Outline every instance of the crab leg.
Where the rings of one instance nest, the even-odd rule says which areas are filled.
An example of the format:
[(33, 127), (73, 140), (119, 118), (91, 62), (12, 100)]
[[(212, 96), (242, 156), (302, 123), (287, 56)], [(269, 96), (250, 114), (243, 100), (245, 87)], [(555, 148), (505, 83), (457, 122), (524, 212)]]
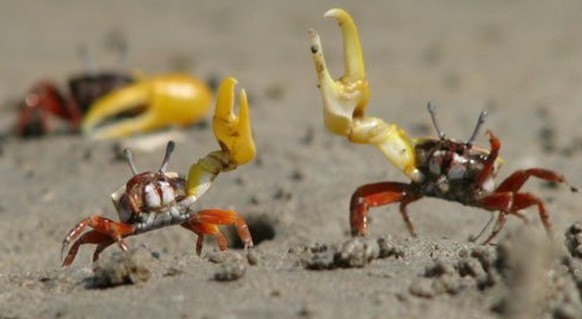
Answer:
[[(125, 86), (110, 93), (96, 101), (91, 107), (83, 120), (82, 127), (83, 133), (95, 139), (121, 138), (132, 134), (151, 131), (172, 125), (178, 125), (182, 126), (196, 122), (208, 112), (212, 98), (212, 94), (210, 90), (204, 83), (190, 76), (179, 74), (169, 74), (156, 76)], [(117, 121), (113, 124), (97, 127), (103, 122), (113, 116), (145, 106), (145, 111), (135, 117)]]
[(379, 183), (369, 184), (361, 186), (353, 193), (350, 203), (350, 223), (352, 236), (366, 236), (367, 232), (367, 213), (369, 208), (387, 205), (393, 203), (400, 202), (400, 213), (405, 223), (410, 234), (415, 237), (415, 232), (414, 227), (407, 213), (406, 206), (411, 203), (421, 198), (409, 184), (394, 182), (381, 182)]
[(552, 235), (552, 229), (549, 215), (542, 200), (534, 195), (529, 193), (519, 193), (512, 191), (507, 191), (505, 192), (499, 192), (488, 195), (481, 199), (478, 203), (484, 208), (490, 210), (499, 210), (500, 212), (491, 234), (482, 244), (486, 244), (496, 237), (497, 235), (504, 226), (507, 215), (514, 215), (526, 222), (527, 221), (520, 211), (534, 205), (537, 206), (539, 215), (545, 230), (550, 238)]
[(251, 126), (247, 99), (245, 91), (241, 90), (239, 97), (240, 111), (239, 117), (233, 113), (234, 103), (234, 87), (237, 82), (233, 77), (227, 77), (221, 84), (219, 90), (215, 113), (213, 120), (213, 129), (215, 137), (220, 145), (221, 149), (210, 153), (205, 157), (201, 159), (190, 168), (187, 182), (187, 194), (188, 198), (180, 203), (182, 205), (190, 205), (206, 192), (217, 175), (223, 172), (232, 170), (254, 158), (256, 151), (254, 140), (252, 136)]
[(196, 248), (196, 253), (199, 257), (201, 255), (204, 241), (205, 235), (210, 235), (215, 236), (220, 250), (223, 251), (227, 250), (227, 242), (226, 238), (216, 225), (210, 224), (201, 223), (196, 221), (189, 221), (181, 224), (181, 226), (193, 232), (197, 235)]
[[(107, 235), (94, 230), (82, 234), (71, 246), (66, 256), (63, 261), (62, 266), (67, 266), (71, 264), (74, 260), (76, 256), (81, 245), (86, 244), (99, 244), (94, 254), (93, 261), (97, 261), (100, 253), (103, 249), (98, 248), (104, 243), (115, 242)], [(62, 250), (61, 256), (63, 252)]]
[(214, 209), (207, 209), (200, 211), (195, 215), (193, 217), (194, 219), (203, 223), (218, 225), (234, 225), (237, 233), (239, 237), (243, 243), (245, 248), (253, 247), (253, 242), (246, 221), (234, 211), (230, 210)]
[(192, 231), (198, 235), (197, 245), (196, 246), (197, 254), (200, 255), (202, 247), (203, 239), (205, 234), (213, 235), (217, 238), (220, 250), (226, 250), (226, 240), (224, 236), (216, 225), (234, 225), (239, 237), (243, 243), (245, 248), (249, 248), (253, 247), (253, 243), (252, 238), (245, 220), (234, 211), (230, 210), (214, 209), (205, 209), (195, 214), (186, 222), (182, 224), (183, 227)]
[[(536, 177), (543, 180), (550, 182), (568, 184), (564, 176), (553, 171), (541, 168), (530, 168), (532, 169), (518, 170), (513, 173), (508, 177), (498, 186), (496, 190), (497, 192), (510, 191), (516, 191), (520, 189), (527, 180), (531, 177)], [(572, 192), (576, 192), (579, 190), (575, 187), (570, 185), (570, 189)]]
[[(127, 246), (123, 238), (135, 233), (135, 229), (132, 225), (119, 223), (97, 215), (94, 215), (83, 220), (73, 227), (63, 241), (61, 252), (61, 258), (63, 257), (64, 253), (72, 242), (74, 242), (65, 259), (64, 258), (63, 266), (69, 265), (74, 259), (80, 245), (88, 243), (104, 244), (110, 240), (114, 240), (123, 251), (127, 251)], [(98, 258), (98, 249), (104, 249), (105, 247), (98, 246), (93, 258)], [(84, 234), (84, 232), (88, 227), (94, 229)]]
[(394, 124), (385, 123), (382, 119), (364, 115), (370, 94), (367, 80), (365, 74), (365, 69), (357, 27), (349, 14), (344, 10), (335, 8), (326, 12), (325, 17), (334, 17), (341, 27), (344, 43), (344, 54), (345, 74), (336, 81), (331, 78), (325, 61), (320, 38), (316, 31), (312, 29), (309, 31), (312, 53), (324, 107), (324, 123), (328, 130), (338, 135), (346, 136), (352, 143), (371, 144), (377, 147), (389, 161), (414, 181), (420, 181), (421, 176), (415, 165), (415, 159), (412, 141), (403, 130)]

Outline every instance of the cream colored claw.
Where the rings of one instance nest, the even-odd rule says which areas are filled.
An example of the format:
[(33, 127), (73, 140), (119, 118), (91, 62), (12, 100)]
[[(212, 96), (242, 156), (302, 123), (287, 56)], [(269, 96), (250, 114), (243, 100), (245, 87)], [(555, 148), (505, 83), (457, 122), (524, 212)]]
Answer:
[(312, 52), (319, 85), (323, 101), (324, 123), (327, 129), (338, 135), (346, 136), (352, 143), (371, 144), (377, 147), (389, 161), (413, 180), (417, 180), (420, 175), (415, 165), (414, 144), (404, 131), (394, 124), (385, 123), (381, 118), (364, 116), (370, 93), (365, 73), (365, 69), (357, 27), (349, 14), (344, 10), (335, 8), (326, 12), (324, 17), (332, 17), (336, 19), (342, 30), (345, 72), (336, 82), (331, 78), (325, 61), (320, 38), (316, 31), (310, 28), (309, 32)]
[(309, 31), (311, 42), (311, 50), (313, 54), (319, 85), (322, 95), (324, 106), (324, 122), (326, 127), (335, 134), (348, 136), (353, 118), (363, 117), (368, 101), (370, 92), (365, 73), (365, 69), (357, 27), (351, 17), (345, 10), (335, 8), (326, 12), (324, 16), (335, 18), (341, 27), (344, 41), (344, 52), (345, 74), (336, 81), (331, 78), (327, 67), (322, 49), (320, 38), (316, 31), (312, 29)]

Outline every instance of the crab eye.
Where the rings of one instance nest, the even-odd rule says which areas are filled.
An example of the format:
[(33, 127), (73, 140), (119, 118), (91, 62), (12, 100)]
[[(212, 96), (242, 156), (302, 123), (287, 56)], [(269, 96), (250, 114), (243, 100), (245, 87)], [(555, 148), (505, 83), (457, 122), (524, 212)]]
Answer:
[(152, 207), (150, 208), (160, 207), (161, 205), (161, 200), (156, 190), (154, 185), (150, 183), (150, 184), (145, 185), (144, 190), (144, 200), (146, 207)]

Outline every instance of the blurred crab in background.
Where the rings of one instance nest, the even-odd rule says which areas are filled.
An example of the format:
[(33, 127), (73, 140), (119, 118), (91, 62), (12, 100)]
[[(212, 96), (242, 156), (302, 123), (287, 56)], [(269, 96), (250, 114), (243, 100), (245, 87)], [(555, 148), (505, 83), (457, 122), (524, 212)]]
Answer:
[(197, 122), (208, 113), (213, 98), (210, 88), (202, 81), (186, 74), (175, 73), (151, 76), (133, 75), (126, 72), (87, 72), (69, 79), (70, 96), (66, 97), (51, 82), (45, 81), (35, 84), (23, 101), (16, 127), (16, 134), (23, 137), (44, 135), (50, 132), (49, 116), (55, 116), (63, 119), (70, 124), (71, 131), (75, 132), (81, 129), (83, 134), (93, 139), (123, 138), (135, 134), (153, 131), (170, 126), (184, 126)]
[(221, 250), (227, 249), (227, 242), (217, 225), (234, 225), (238, 235), (246, 248), (253, 247), (253, 242), (245, 220), (234, 211), (221, 209), (204, 209), (197, 212), (191, 207), (209, 188), (219, 173), (233, 170), (253, 159), (256, 152), (252, 133), (246, 92), (242, 89), (239, 96), (240, 111), (238, 116), (233, 112), (235, 79), (229, 76), (220, 85), (213, 122), (213, 131), (221, 149), (210, 153), (190, 167), (187, 179), (182, 178), (176, 173), (167, 171), (168, 162), (175, 145), (169, 141), (161, 167), (157, 172), (148, 172), (138, 173), (129, 150), (125, 151), (133, 176), (128, 182), (111, 195), (113, 203), (119, 215), (119, 222), (96, 215), (84, 219), (73, 227), (64, 239), (61, 251), (62, 256), (69, 249), (62, 263), (63, 267), (72, 263), (81, 245), (86, 244), (97, 244), (96, 250), (93, 255), (93, 261), (97, 260), (104, 249), (115, 243), (123, 250), (128, 250), (124, 238), (168, 226), (178, 224), (197, 235), (196, 254), (201, 255), (205, 235), (215, 236)]
[[(184, 126), (197, 122), (208, 113), (212, 100), (212, 92), (206, 84), (198, 79), (185, 74), (176, 73), (146, 77), (112, 92), (102, 97), (95, 102), (83, 119), (81, 127), (83, 134), (93, 139), (103, 139), (120, 138), (139, 133), (145, 133), (173, 125)], [(112, 120), (116, 115), (130, 112), (135, 116)]]
[(15, 130), (16, 134), (21, 137), (36, 137), (45, 135), (53, 131), (50, 123), (50, 117), (57, 117), (67, 122), (71, 132), (75, 132), (79, 130), (82, 117), (96, 100), (112, 91), (135, 81), (134, 77), (121, 68), (117, 71), (106, 71), (98, 72), (92, 69), (87, 49), (83, 48), (82, 53), (87, 67), (85, 72), (72, 76), (68, 81), (68, 87), (69, 95), (60, 91), (53, 82), (45, 80), (34, 84), (21, 103)]
[[(502, 229), (509, 214), (528, 222), (521, 210), (535, 205), (546, 232), (551, 236), (551, 223), (543, 201), (534, 194), (519, 191), (531, 176), (550, 182), (568, 184), (563, 176), (553, 171), (541, 168), (533, 168), (516, 171), (496, 186), (495, 178), (502, 161), (499, 157), (500, 141), (491, 131), (487, 131), (490, 144), (490, 150), (473, 147), (473, 142), (485, 119), (485, 112), (480, 115), (473, 134), (466, 142), (446, 138), (437, 123), (434, 104), (430, 103), (428, 107), (438, 138), (410, 138), (404, 130), (379, 118), (364, 116), (369, 97), (369, 90), (357, 27), (349, 14), (341, 9), (331, 9), (325, 13), (325, 17), (334, 17), (341, 28), (344, 44), (345, 74), (336, 81), (330, 77), (323, 54), (319, 35), (312, 28), (309, 32), (312, 52), (320, 90), (323, 99), (324, 123), (328, 130), (338, 135), (346, 136), (351, 143), (375, 145), (391, 163), (399, 169), (410, 179), (410, 183), (392, 182), (381, 182), (360, 186), (352, 195), (350, 205), (350, 223), (352, 236), (365, 236), (367, 232), (367, 212), (369, 208), (400, 202), (400, 213), (411, 236), (417, 236), (406, 210), (407, 206), (423, 197), (435, 197), (491, 211), (499, 211), (493, 230), (483, 243), (489, 243)], [(575, 187), (570, 186), (571, 191), (578, 191)], [(488, 223), (475, 239), (488, 227)]]

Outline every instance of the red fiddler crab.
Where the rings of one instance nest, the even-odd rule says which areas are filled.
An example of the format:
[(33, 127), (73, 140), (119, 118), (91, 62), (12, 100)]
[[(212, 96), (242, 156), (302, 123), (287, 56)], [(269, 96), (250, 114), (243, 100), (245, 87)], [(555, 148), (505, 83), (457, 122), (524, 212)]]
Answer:
[[(92, 139), (113, 139), (127, 137), (134, 134), (150, 132), (172, 126), (186, 126), (197, 122), (206, 116), (211, 107), (212, 91), (203, 81), (187, 74), (179, 73), (160, 74), (148, 76), (118, 72), (87, 72), (68, 80), (70, 96), (65, 98), (55, 85), (47, 81), (36, 84), (26, 96), (22, 105), (16, 127), (16, 134), (23, 137), (41, 136), (50, 132), (49, 117), (54, 116), (64, 119), (69, 125), (72, 132), (80, 131), (86, 136)], [(122, 51), (120, 57), (126, 56)], [(84, 58), (89, 59), (86, 53)]]
[[(128, 250), (124, 238), (168, 226), (178, 224), (197, 235), (196, 254), (201, 255), (205, 235), (215, 236), (221, 250), (227, 249), (227, 241), (217, 225), (234, 225), (238, 235), (246, 248), (253, 247), (253, 242), (245, 220), (234, 211), (219, 209), (206, 209), (196, 212), (191, 207), (209, 188), (212, 182), (219, 173), (233, 170), (254, 158), (256, 151), (252, 133), (247, 100), (245, 91), (241, 90), (239, 98), (240, 110), (239, 116), (234, 114), (234, 87), (237, 81), (229, 76), (222, 83), (219, 89), (215, 113), (213, 120), (213, 132), (222, 149), (210, 153), (191, 166), (186, 180), (175, 173), (166, 171), (170, 156), (174, 148), (174, 143), (169, 141), (161, 167), (157, 172), (148, 172), (138, 173), (129, 150), (125, 153), (134, 176), (130, 180), (111, 195), (115, 207), (119, 216), (119, 222), (96, 215), (84, 219), (73, 227), (64, 239), (60, 255), (64, 257), (62, 265), (67, 266), (73, 262), (80, 246), (84, 244), (97, 244), (92, 261), (98, 260), (100, 252), (115, 243), (124, 251)], [(69, 247), (68, 254), (63, 255)]]
[(68, 82), (70, 96), (66, 97), (51, 81), (42, 81), (34, 85), (26, 95), (22, 102), (15, 130), (17, 135), (23, 137), (32, 137), (45, 135), (52, 131), (49, 121), (49, 116), (55, 116), (64, 120), (69, 124), (70, 130), (74, 132), (79, 130), (82, 117), (92, 103), (101, 97), (116, 89), (134, 81), (130, 76), (124, 74), (108, 73), (101, 73), (97, 74), (84, 74), (71, 78)]
[[(67, 122), (72, 132), (76, 132), (80, 129), (82, 117), (94, 102), (112, 91), (135, 81), (134, 77), (124, 72), (118, 71), (93, 72), (89, 70), (70, 78), (67, 83), (70, 94), (68, 96), (59, 90), (55, 84), (49, 81), (41, 81), (33, 85), (22, 102), (15, 129), (17, 135), (23, 137), (32, 137), (45, 135), (52, 131), (49, 119), (52, 115), (62, 119)], [(83, 50), (85, 60), (89, 60), (88, 53)]]
[[(345, 74), (335, 82), (329, 74), (322, 51), (319, 35), (311, 28), (310, 33), (311, 47), (324, 107), (324, 125), (333, 133), (347, 137), (352, 143), (371, 144), (377, 147), (390, 162), (398, 168), (410, 179), (410, 183), (392, 182), (380, 182), (361, 186), (353, 193), (350, 203), (350, 223), (352, 236), (365, 236), (367, 232), (366, 216), (369, 208), (400, 202), (400, 213), (411, 236), (417, 236), (407, 212), (407, 206), (423, 197), (435, 197), (487, 210), (500, 212), (491, 233), (484, 243), (489, 243), (502, 229), (509, 214), (528, 222), (521, 210), (535, 205), (546, 232), (551, 236), (551, 223), (543, 201), (533, 193), (521, 192), (521, 188), (531, 176), (551, 182), (568, 184), (563, 176), (553, 171), (541, 168), (533, 168), (516, 171), (496, 186), (495, 178), (502, 161), (498, 156), (501, 143), (491, 131), (487, 131), (490, 144), (490, 150), (474, 147), (473, 142), (485, 118), (484, 111), (480, 116), (472, 136), (465, 142), (447, 139), (437, 124), (434, 104), (429, 103), (428, 108), (439, 138), (428, 138), (414, 139), (407, 136), (406, 132), (394, 124), (386, 123), (381, 119), (364, 115), (369, 96), (369, 90), (357, 27), (349, 14), (341, 9), (331, 9), (324, 15), (336, 19), (342, 30), (344, 42)], [(578, 191), (575, 187), (570, 186), (572, 192)], [(487, 224), (475, 239), (487, 228)]]

